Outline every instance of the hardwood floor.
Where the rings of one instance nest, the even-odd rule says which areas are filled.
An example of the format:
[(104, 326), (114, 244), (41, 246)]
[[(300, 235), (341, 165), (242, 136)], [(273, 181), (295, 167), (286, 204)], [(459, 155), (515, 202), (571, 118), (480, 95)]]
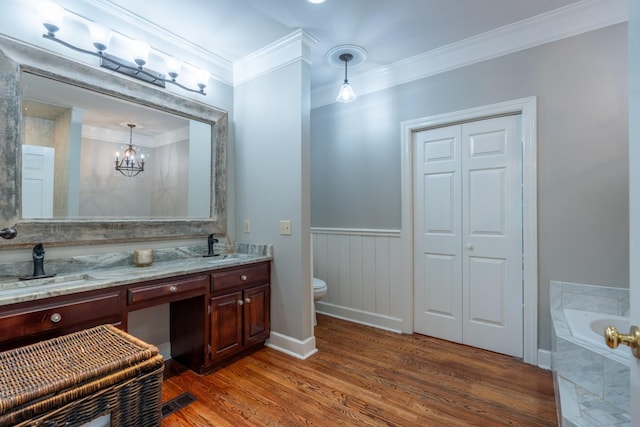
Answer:
[(163, 402), (185, 391), (192, 393), (199, 400), (163, 419), (163, 427), (192, 426), (409, 426), (556, 426), (557, 422), (552, 373), (523, 363), (518, 359), (419, 335), (401, 335), (325, 316), (318, 315), (318, 325), (315, 330), (318, 353), (303, 361), (268, 348), (263, 349), (216, 372), (201, 376), (168, 362), (168, 374), (163, 386)]

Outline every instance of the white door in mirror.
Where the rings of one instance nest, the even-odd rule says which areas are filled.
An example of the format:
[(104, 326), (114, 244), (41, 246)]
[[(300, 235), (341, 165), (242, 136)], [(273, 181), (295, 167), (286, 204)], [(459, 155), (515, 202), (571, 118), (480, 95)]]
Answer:
[(53, 195), (54, 173), (54, 159), (55, 153), (54, 148), (28, 145), (22, 145), (22, 218), (53, 218)]

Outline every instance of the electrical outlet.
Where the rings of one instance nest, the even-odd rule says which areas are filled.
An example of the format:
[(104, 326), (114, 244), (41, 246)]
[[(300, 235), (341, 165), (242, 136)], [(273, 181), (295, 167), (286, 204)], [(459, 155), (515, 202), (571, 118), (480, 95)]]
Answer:
[(291, 225), (291, 221), (289, 220), (281, 220), (280, 223), (280, 234), (283, 235), (291, 235), (292, 233)]
[(245, 219), (244, 222), (244, 232), (246, 233), (250, 233), (251, 229), (250, 219)]

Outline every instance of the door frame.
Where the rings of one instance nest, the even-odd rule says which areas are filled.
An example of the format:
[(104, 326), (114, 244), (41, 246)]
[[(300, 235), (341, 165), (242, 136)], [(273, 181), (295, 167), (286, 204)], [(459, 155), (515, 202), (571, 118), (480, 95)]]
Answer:
[(538, 365), (538, 311), (537, 202), (537, 98), (534, 96), (473, 108), (401, 122), (401, 242), (405, 256), (404, 266), (411, 289), (407, 290), (408, 298), (404, 305), (411, 314), (404, 322), (410, 322), (406, 328), (413, 332), (413, 267), (413, 234), (414, 230), (413, 219), (413, 134), (422, 130), (508, 114), (520, 114), (522, 121), (521, 135), (522, 139), (523, 207), (523, 341), (523, 360), (529, 364)]

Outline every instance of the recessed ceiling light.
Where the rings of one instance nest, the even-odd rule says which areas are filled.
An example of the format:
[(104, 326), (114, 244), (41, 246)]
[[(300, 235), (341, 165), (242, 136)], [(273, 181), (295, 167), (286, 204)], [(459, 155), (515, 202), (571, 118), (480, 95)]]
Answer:
[(325, 2), (325, 0), (306, 0), (310, 3), (315, 4), (320, 4)]

